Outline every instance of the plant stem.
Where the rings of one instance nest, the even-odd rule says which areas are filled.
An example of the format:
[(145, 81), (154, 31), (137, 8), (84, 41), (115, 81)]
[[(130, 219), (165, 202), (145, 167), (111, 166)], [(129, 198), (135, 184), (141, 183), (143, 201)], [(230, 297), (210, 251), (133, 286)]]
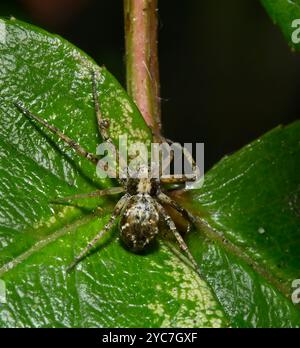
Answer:
[(125, 31), (126, 51), (127, 89), (127, 90), (139, 108), (146, 122), (152, 129), (155, 134), (160, 134), (161, 126), (160, 97), (159, 70), (158, 61), (157, 38), (157, 0), (124, 0)]

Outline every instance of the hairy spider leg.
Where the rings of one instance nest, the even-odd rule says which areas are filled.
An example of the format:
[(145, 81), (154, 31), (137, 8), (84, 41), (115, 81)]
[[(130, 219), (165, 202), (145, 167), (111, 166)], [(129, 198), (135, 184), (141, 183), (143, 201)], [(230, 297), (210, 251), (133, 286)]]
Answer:
[[(176, 146), (183, 150), (183, 154), (186, 159), (192, 164), (193, 172), (194, 172), (195, 168), (198, 172), (200, 170), (199, 169), (194, 159), (190, 153), (186, 148), (181, 146), (182, 145), (178, 143), (166, 138), (163, 139), (170, 145)], [(171, 176), (164, 178), (162, 176), (161, 181), (162, 183), (171, 184), (180, 183), (184, 183), (188, 181), (195, 181), (197, 178), (197, 174), (195, 174), (191, 177), (188, 177), (184, 175), (182, 175), (179, 179), (175, 176)], [(173, 150), (172, 152), (172, 157), (171, 161), (173, 160), (174, 156)], [(162, 169), (164, 171), (166, 167)]]
[[(164, 142), (169, 143), (167, 144), (175, 146), (174, 145), (183, 149), (183, 154), (192, 165), (193, 170), (196, 168), (198, 168), (193, 157), (192, 156), (187, 150), (178, 143), (166, 138), (162, 135), (157, 133), (150, 125), (151, 130), (153, 138), (154, 139), (159, 143), (161, 144)], [(189, 178), (185, 176), (184, 175), (179, 178), (173, 175), (169, 175), (169, 176), (165, 178), (161, 177), (161, 182), (167, 184), (174, 184), (178, 183), (178, 184), (187, 182), (188, 181), (195, 181), (197, 177), (197, 174)], [(162, 162), (160, 168), (160, 176), (162, 176), (166, 169), (174, 159), (174, 151), (170, 151), (170, 159), (171, 160), (164, 164), (161, 157), (160, 161)]]
[(106, 225), (104, 227), (94, 238), (94, 239), (89, 242), (85, 249), (83, 249), (81, 253), (77, 256), (76, 256), (74, 260), (67, 268), (67, 272), (71, 271), (77, 264), (93, 247), (112, 227), (116, 219), (120, 214), (122, 210), (122, 209), (127, 201), (129, 196), (129, 194), (125, 194), (118, 202), (115, 207), (110, 219)]
[(174, 222), (171, 218), (166, 212), (164, 208), (158, 203), (156, 203), (157, 208), (162, 217), (166, 223), (171, 232), (173, 233), (176, 239), (181, 250), (185, 253), (192, 264), (196, 272), (201, 276), (201, 274), (197, 263), (192, 255), (189, 250), (188, 247), (179, 232), (178, 232)]
[(161, 177), (160, 180), (160, 182), (164, 184), (177, 184), (184, 183), (188, 181), (194, 181), (196, 180), (196, 176), (191, 177), (193, 178), (188, 178), (188, 177), (184, 175), (180, 177), (178, 177), (174, 175), (170, 175), (170, 176), (163, 178), (165, 177)]
[(68, 202), (73, 200), (80, 199), (88, 198), (105, 196), (108, 195), (112, 195), (121, 193), (125, 191), (125, 188), (123, 187), (113, 187), (105, 189), (94, 191), (89, 193), (79, 194), (77, 194), (70, 196), (59, 198), (55, 199), (50, 202), (59, 204)]
[[(162, 158), (162, 154), (160, 152), (159, 164), (160, 162), (159, 169), (159, 173), (160, 177), (161, 177), (163, 173), (173, 160), (174, 158), (174, 153), (172, 150), (170, 153), (170, 161), (164, 163)], [(165, 137), (159, 133), (150, 125), (148, 125), (151, 131), (153, 140), (157, 143), (161, 144), (165, 142), (169, 143), (168, 142), (167, 139), (163, 138)]]
[(97, 119), (98, 129), (100, 134), (102, 138), (105, 142), (108, 142), (114, 145), (109, 135), (108, 130), (110, 125), (108, 119), (104, 119), (100, 108), (99, 97), (97, 91), (97, 87), (96, 74), (94, 70), (91, 71), (92, 79), (92, 88), (94, 104), (95, 111)]
[(99, 160), (96, 155), (87, 151), (72, 139), (66, 135), (60, 130), (56, 127), (50, 124), (46, 121), (38, 116), (32, 113), (19, 101), (13, 104), (18, 108), (18, 110), (26, 116), (32, 119), (33, 119), (44, 126), (48, 129), (53, 133), (55, 134), (72, 148), (74, 149), (77, 154), (85, 158), (86, 158), (96, 165), (98, 165), (97, 164)]
[(120, 178), (120, 173), (122, 173), (120, 169), (120, 162), (124, 162), (121, 164), (126, 165), (124, 161), (117, 148), (113, 142), (110, 136), (108, 131), (110, 126), (110, 123), (108, 119), (103, 118), (99, 101), (99, 96), (97, 92), (97, 87), (96, 74), (94, 70), (91, 70), (92, 80), (92, 89), (94, 104), (97, 121), (98, 129), (103, 141), (107, 142), (113, 146), (116, 152), (117, 161), (118, 167), (118, 173), (119, 173), (118, 177)]
[(164, 138), (167, 143), (171, 145), (179, 146), (179, 147), (183, 148), (184, 156), (192, 163), (193, 167), (193, 170), (196, 166), (197, 167), (196, 163), (194, 159), (190, 153), (190, 152), (185, 149), (187, 148), (182, 147), (180, 143), (175, 142), (167, 138)]

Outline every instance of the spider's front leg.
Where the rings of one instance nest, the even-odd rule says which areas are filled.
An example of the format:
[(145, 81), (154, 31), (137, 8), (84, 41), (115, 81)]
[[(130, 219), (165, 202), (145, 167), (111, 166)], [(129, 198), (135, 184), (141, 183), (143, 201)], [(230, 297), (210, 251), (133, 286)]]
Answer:
[(103, 118), (100, 106), (98, 93), (97, 92), (97, 87), (96, 74), (94, 70), (91, 71), (92, 81), (92, 89), (94, 104), (95, 111), (97, 119), (98, 129), (103, 141), (108, 142), (113, 144), (113, 143), (109, 135), (108, 131), (110, 124), (108, 119)]
[(199, 269), (198, 265), (188, 248), (188, 247), (179, 232), (178, 232), (174, 222), (164, 209), (158, 202), (157, 204), (157, 208), (160, 214), (163, 218), (170, 230), (174, 235), (182, 251), (185, 252), (188, 258), (192, 264), (194, 269), (201, 276), (202, 276)]
[(68, 272), (74, 268), (77, 264), (93, 247), (112, 227), (116, 219), (120, 214), (123, 208), (127, 202), (129, 197), (129, 194), (125, 194), (117, 203), (109, 221), (108, 222), (100, 232), (96, 235), (94, 239), (89, 242), (85, 249), (83, 249), (81, 253), (77, 256), (76, 256), (74, 260), (67, 268), (67, 272)]
[(120, 154), (120, 153), (115, 145), (112, 140), (109, 134), (110, 123), (108, 119), (104, 118), (103, 117), (101, 109), (99, 100), (99, 96), (97, 92), (97, 85), (96, 74), (94, 70), (91, 71), (92, 83), (92, 89), (94, 104), (95, 111), (97, 119), (98, 131), (102, 138), (102, 140), (110, 144), (114, 147), (116, 154), (117, 161), (118, 167), (118, 180), (122, 185), (122, 181), (120, 180), (121, 174), (123, 174), (121, 167), (126, 167), (126, 163)]
[(38, 116), (29, 111), (19, 100), (18, 102), (14, 103), (18, 110), (27, 117), (36, 121), (41, 124), (53, 133), (55, 134), (72, 148), (74, 149), (77, 154), (85, 158), (86, 158), (96, 165), (98, 165), (97, 164), (99, 160), (96, 155), (87, 151), (81, 146), (72, 139), (66, 135), (59, 129)]

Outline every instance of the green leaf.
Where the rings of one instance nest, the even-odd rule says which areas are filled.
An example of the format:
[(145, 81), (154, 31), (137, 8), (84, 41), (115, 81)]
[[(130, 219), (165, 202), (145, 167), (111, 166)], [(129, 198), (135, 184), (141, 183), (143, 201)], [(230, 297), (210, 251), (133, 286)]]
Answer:
[[(300, 36), (299, 32), (300, 20), (300, 0), (260, 0), (275, 24), (279, 25), (279, 26), (285, 37), (290, 46), (297, 50), (300, 50)], [(298, 20), (298, 23), (293, 21)]]
[[(76, 271), (66, 275), (65, 269), (75, 256), (109, 219), (109, 213), (118, 198), (82, 201), (84, 208), (69, 206), (65, 207), (49, 204), (54, 198), (115, 185), (114, 181), (98, 179), (93, 165), (80, 158), (53, 135), (19, 113), (11, 104), (19, 99), (31, 110), (61, 129), (93, 153), (101, 140), (98, 134), (92, 101), (90, 68), (98, 71), (98, 87), (103, 114), (110, 120), (114, 142), (125, 131), (130, 141), (151, 142), (151, 135), (138, 110), (119, 84), (104, 68), (100, 68), (86, 55), (64, 40), (39, 29), (14, 20), (3, 21), (0, 27), (0, 197), (0, 278), (6, 285), (6, 303), (0, 304), (0, 327), (34, 327), (137, 327), (182, 327), (298, 327), (300, 322), (300, 309), (291, 302), (292, 280), (300, 278), (299, 242), (300, 162), (300, 123), (276, 129), (232, 156), (225, 158), (206, 175), (204, 186), (199, 190), (191, 190), (189, 201), (184, 201), (199, 218), (199, 231), (188, 235), (189, 246), (203, 273), (203, 279), (199, 278), (182, 255), (162, 241), (154, 248), (143, 255), (136, 255), (126, 250), (116, 238), (117, 226), (77, 267)], [(94, 210), (97, 205), (103, 210)]]
[[(6, 284), (6, 303), (0, 304), (0, 327), (101, 327), (129, 327), (224, 326), (228, 325), (223, 311), (208, 285), (184, 262), (163, 243), (143, 256), (126, 251), (116, 238), (117, 228), (84, 260), (68, 275), (65, 271), (66, 267), (94, 235), (104, 226), (117, 199), (84, 200), (85, 209), (68, 206), (64, 207), (50, 204), (52, 199), (78, 193), (84, 193), (115, 184), (114, 182), (97, 178), (93, 165), (78, 156), (55, 136), (19, 113), (12, 103), (19, 100), (32, 111), (59, 128), (91, 152), (95, 152), (97, 146), (101, 141), (97, 131), (91, 91), (91, 67), (99, 73), (98, 90), (103, 114), (110, 120), (112, 138), (117, 142), (119, 135), (125, 132), (130, 142), (139, 141), (150, 144), (151, 134), (136, 107), (121, 87), (105, 68), (100, 68), (82, 52), (61, 38), (16, 20), (2, 20), (0, 28), (0, 188), (1, 203), (0, 210), (0, 278)], [(101, 212), (93, 210), (97, 205), (102, 208)]]
[(214, 290), (233, 326), (240, 327), (300, 327), (300, 308), (292, 303), (291, 296), (294, 290), (291, 283), (296, 279), (300, 279), (300, 140), (300, 121), (287, 127), (279, 127), (231, 156), (223, 158), (205, 177), (205, 183), (201, 190), (191, 192), (193, 208), (199, 210), (207, 223), (201, 227), (206, 236), (192, 234), (190, 243), (206, 278)]

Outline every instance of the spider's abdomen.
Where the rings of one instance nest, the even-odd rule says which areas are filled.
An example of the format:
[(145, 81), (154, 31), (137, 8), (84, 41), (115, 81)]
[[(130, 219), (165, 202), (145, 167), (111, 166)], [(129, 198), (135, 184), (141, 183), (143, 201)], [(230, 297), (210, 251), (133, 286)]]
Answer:
[(158, 233), (159, 214), (156, 209), (154, 200), (149, 194), (139, 194), (138, 195), (132, 196), (129, 201), (121, 216), (120, 223), (120, 236), (124, 243), (133, 251), (141, 251), (153, 240)]

